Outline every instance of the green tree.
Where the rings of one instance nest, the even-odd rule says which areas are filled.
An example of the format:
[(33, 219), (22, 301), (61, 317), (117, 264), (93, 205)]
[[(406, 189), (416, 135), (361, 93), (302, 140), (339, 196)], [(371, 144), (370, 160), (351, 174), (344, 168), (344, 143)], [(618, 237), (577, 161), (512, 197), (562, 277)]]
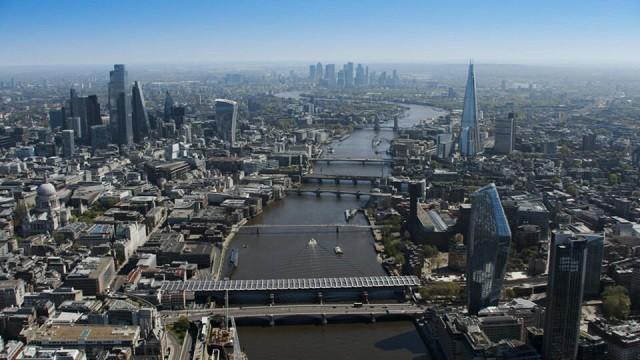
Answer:
[(611, 185), (615, 185), (619, 184), (620, 179), (619, 178), (619, 174), (615, 173), (610, 173), (608, 177), (609, 183)]
[(181, 344), (185, 336), (191, 325), (189, 320), (186, 316), (181, 316), (176, 322), (168, 326), (169, 331), (175, 336)]
[(457, 297), (461, 294), (461, 289), (460, 285), (454, 282), (433, 282), (421, 288), (419, 291), (423, 299), (428, 299), (438, 297)]
[(625, 319), (627, 318), (630, 312), (631, 301), (625, 288), (621, 286), (611, 286), (606, 288), (602, 295), (603, 310), (606, 316), (610, 318)]
[(439, 251), (435, 246), (431, 245), (425, 245), (423, 248), (423, 252), (425, 257), (428, 258), (433, 258), (438, 256), (439, 255)]

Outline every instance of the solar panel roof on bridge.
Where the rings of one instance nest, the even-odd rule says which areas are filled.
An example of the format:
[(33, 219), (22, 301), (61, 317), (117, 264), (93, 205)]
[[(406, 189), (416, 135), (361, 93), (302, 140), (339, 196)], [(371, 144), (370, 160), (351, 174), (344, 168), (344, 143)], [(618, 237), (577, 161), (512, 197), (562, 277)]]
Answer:
[(367, 277), (314, 278), (302, 279), (275, 279), (253, 280), (198, 280), (176, 281), (163, 281), (160, 288), (165, 291), (245, 291), (276, 290), (332, 289), (347, 288), (376, 288), (393, 287), (416, 286), (420, 284), (419, 278), (413, 276), (371, 276)]

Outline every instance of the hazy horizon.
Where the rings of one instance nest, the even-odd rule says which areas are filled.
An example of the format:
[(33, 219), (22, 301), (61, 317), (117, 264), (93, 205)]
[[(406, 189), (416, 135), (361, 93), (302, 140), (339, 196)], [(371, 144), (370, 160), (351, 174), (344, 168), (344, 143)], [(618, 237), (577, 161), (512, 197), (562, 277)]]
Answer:
[(480, 3), (468, 0), (449, 3), (410, 0), (397, 4), (376, 0), (353, 3), (334, 0), (301, 2), (289, 0), (270, 2), (251, 0), (229, 2), (200, 0), (185, 2), (162, 0), (143, 2), (120, 0), (105, 2), (99, 1), (3, 0), (0, 4), (0, 41), (4, 46), (0, 66), (94, 65), (120, 63), (147, 65), (191, 65), (241, 63), (262, 64), (300, 64), (320, 61), (378, 63), (463, 64), (471, 58), (481, 64), (624, 66), (640, 66), (640, 48), (636, 45), (640, 34), (640, 3), (633, 1), (604, 2), (600, 1), (538, 1), (529, 3), (490, 1)]

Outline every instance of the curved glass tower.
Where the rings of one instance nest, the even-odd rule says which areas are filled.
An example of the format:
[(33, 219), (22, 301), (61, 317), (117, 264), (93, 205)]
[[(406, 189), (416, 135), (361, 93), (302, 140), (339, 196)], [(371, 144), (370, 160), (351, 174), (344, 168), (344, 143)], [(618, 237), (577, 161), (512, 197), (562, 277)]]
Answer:
[(471, 194), (471, 214), (467, 245), (468, 249), (467, 280), (467, 292), (468, 310), (470, 314), (476, 314), (485, 307), (498, 305), (506, 270), (511, 238), (510, 228), (495, 185), (492, 183)]

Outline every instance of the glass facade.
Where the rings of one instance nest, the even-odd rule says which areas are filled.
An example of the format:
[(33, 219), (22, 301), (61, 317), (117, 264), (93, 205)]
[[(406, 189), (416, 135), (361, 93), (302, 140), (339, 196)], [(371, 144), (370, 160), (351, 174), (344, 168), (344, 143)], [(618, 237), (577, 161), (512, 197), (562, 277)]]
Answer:
[(547, 291), (547, 302), (544, 335), (543, 351), (544, 359), (555, 360), (571, 360), (576, 358), (578, 349), (578, 341), (580, 329), (581, 307), (583, 297), (587, 258), (587, 241), (584, 237), (576, 236), (570, 232), (555, 232), (552, 239), (549, 268), (549, 277)]
[(496, 188), (494, 184), (490, 184), (471, 194), (471, 204), (472, 202), (470, 225), (468, 236), (467, 292), (468, 308), (469, 313), (476, 314), (482, 309), (489, 306), (496, 306), (499, 301), (506, 270), (511, 238), (511, 231)]

